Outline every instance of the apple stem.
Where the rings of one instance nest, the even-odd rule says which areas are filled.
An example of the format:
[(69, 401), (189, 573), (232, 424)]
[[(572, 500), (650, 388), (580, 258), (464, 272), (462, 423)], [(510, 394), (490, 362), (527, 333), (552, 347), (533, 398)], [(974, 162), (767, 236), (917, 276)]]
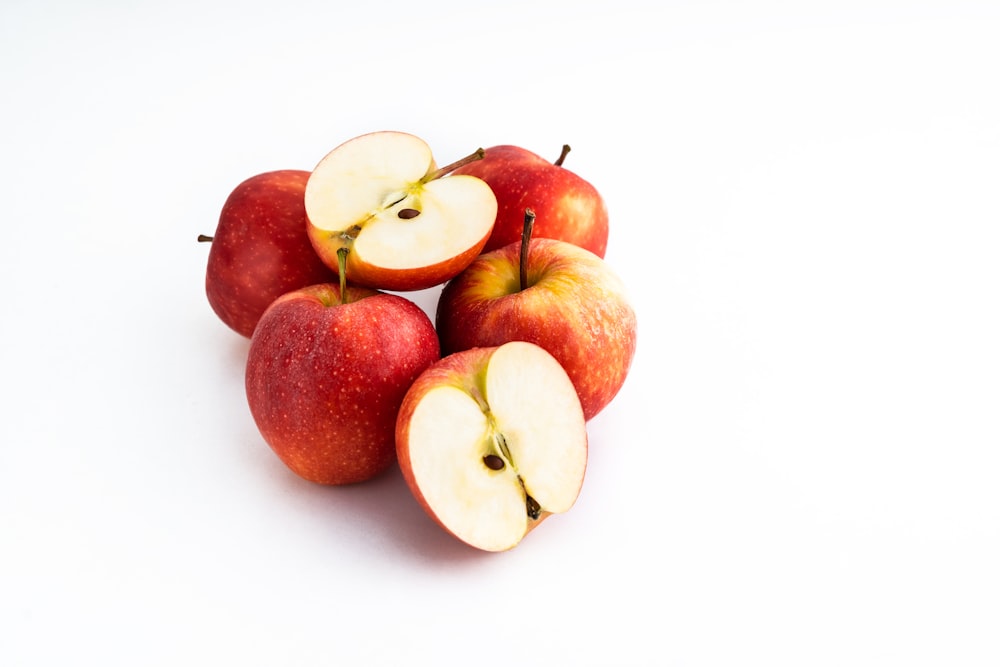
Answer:
[(215, 237), (207, 235), (201, 234), (199, 234), (197, 238), (198, 242), (212, 242), (214, 238)]
[(560, 155), (554, 163), (555, 166), (562, 166), (565, 159), (571, 149), (568, 144), (564, 144)]
[(528, 253), (535, 217), (534, 212), (529, 208), (525, 210), (524, 223), (522, 233), (519, 263), (519, 272), (520, 290), (523, 291), (529, 286), (528, 281)]
[(425, 183), (436, 179), (442, 177), (451, 172), (474, 161), (482, 159), (485, 155), (485, 150), (479, 147), (475, 152), (459, 160), (437, 170), (433, 172), (429, 172), (421, 181)]
[(338, 265), (340, 296), (341, 305), (345, 305), (348, 303), (346, 277), (346, 270), (347, 256), (350, 250), (346, 247), (342, 247), (337, 250)]

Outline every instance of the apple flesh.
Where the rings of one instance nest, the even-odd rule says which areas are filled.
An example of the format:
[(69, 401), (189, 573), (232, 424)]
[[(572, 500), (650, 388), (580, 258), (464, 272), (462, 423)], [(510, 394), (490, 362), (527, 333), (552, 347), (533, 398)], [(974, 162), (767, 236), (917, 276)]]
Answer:
[(304, 194), (310, 172), (299, 170), (277, 170), (256, 175), (240, 183), (224, 202), (214, 236), (199, 236), (199, 241), (211, 241), (205, 283), (205, 288), (210, 307), (224, 323), (242, 336), (249, 338), (265, 309), (282, 294), (308, 285), (336, 280), (337, 276), (316, 254), (307, 236)]
[(551, 515), (568, 511), (576, 501), (584, 481), (588, 451), (586, 425), (578, 397), (566, 372), (550, 354), (532, 343), (514, 342), (497, 347), (473, 349), (450, 355), (433, 364), (418, 377), (405, 396), (396, 422), (397, 459), (408, 486), (424, 510), (445, 530), (463, 542), (485, 551), (505, 551), (518, 545), (524, 536)]
[[(623, 283), (606, 262), (592, 253), (565, 241), (537, 237), (524, 246), (517, 242), (482, 255), (443, 288), (437, 304), (436, 323), (443, 355), (476, 347), (490, 347), (517, 340), (535, 343), (550, 352), (565, 369), (577, 390), (587, 420), (591, 419), (607, 406), (620, 390), (629, 372), (636, 348), (637, 322)], [(521, 247), (526, 247), (524, 271), (525, 285), (521, 284)]]
[(609, 218), (606, 203), (597, 189), (582, 177), (562, 166), (570, 146), (564, 146), (562, 153), (554, 163), (528, 150), (513, 145), (501, 145), (486, 149), (483, 159), (466, 164), (456, 169), (452, 174), (475, 176), (485, 181), (494, 192), (498, 203), (496, 220), (491, 236), (483, 248), (483, 252), (495, 250), (520, 240), (524, 211), (529, 208), (538, 216), (534, 236), (567, 241), (590, 251), (601, 258), (605, 256), (609, 234)]
[(432, 322), (423, 310), (403, 297), (349, 285), (342, 293), (340, 285), (327, 283), (306, 287), (279, 297), (263, 314), (251, 339), (246, 368), (246, 393), (250, 411), (263, 438), (287, 467), (302, 478), (322, 484), (337, 485), (366, 481), (387, 469), (395, 460), (395, 421), (402, 399), (416, 377), (439, 357), (439, 346)]
[[(438, 170), (429, 145), (421, 139), (408, 133), (384, 131), (361, 135), (342, 144), (325, 156), (313, 171), (306, 188), (305, 203), (309, 224), (307, 233), (318, 255), (331, 267), (338, 267), (337, 252), (342, 248), (350, 249), (345, 274), (350, 283), (399, 292), (419, 290), (439, 285), (462, 270), (480, 253), (492, 230), (497, 208), (496, 198), (487, 184), (474, 176), (447, 176), (455, 165)], [(478, 152), (466, 159), (479, 159)]]

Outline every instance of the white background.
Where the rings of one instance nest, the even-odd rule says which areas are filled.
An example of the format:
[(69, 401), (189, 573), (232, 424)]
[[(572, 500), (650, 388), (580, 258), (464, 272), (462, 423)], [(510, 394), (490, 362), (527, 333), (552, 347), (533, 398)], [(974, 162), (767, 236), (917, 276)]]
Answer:
[[(4, 665), (501, 665), (857, 665), (1000, 665), (1000, 4), (959, 0), (788, 2), (572, 2), (245, 2), (82, 3), (11, 0), (0, 9), (0, 286), (0, 401), (0, 662)], [(602, 190), (613, 218), (607, 259), (630, 287), (639, 319), (639, 348), (625, 389), (590, 425), (591, 459), (582, 495), (570, 514), (551, 519), (510, 553), (479, 554), (447, 536), (420, 511), (396, 471), (359, 487), (328, 489), (302, 482), (285, 470), (258, 436), (245, 404), (241, 379), (247, 344), (215, 318), (202, 291), (208, 247), (194, 239), (214, 230), (221, 204), (237, 182), (263, 170), (312, 167), (329, 149), (358, 133), (400, 129), (426, 138), (442, 164), (492, 144), (513, 143), (555, 159), (563, 142), (574, 148), (565, 164)], [(436, 291), (411, 296), (432, 310)]]

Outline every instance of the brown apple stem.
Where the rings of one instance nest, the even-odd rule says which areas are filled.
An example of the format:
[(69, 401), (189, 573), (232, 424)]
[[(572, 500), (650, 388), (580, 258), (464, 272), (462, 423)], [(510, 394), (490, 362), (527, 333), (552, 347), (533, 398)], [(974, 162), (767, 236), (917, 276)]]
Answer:
[(562, 166), (565, 159), (571, 149), (568, 144), (564, 144), (560, 155), (554, 163), (555, 166)]
[(534, 212), (529, 208), (525, 210), (524, 223), (522, 233), (519, 262), (519, 274), (520, 290), (523, 291), (529, 286), (528, 281), (528, 253), (535, 217)]
[(348, 303), (346, 277), (346, 270), (347, 256), (350, 250), (346, 247), (342, 247), (337, 250), (340, 296), (341, 305), (345, 305)]
[(459, 160), (437, 170), (433, 172), (429, 172), (421, 181), (425, 183), (436, 179), (442, 177), (451, 172), (474, 161), (482, 159), (485, 155), (485, 150), (479, 147), (475, 152)]
[(197, 238), (198, 242), (212, 242), (214, 239), (214, 237), (209, 235), (199, 234)]

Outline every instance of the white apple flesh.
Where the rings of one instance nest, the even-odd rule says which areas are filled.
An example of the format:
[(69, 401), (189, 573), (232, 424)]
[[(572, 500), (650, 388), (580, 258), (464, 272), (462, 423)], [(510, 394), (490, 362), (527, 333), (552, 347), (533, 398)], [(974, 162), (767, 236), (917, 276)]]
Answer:
[(533, 343), (516, 341), (492, 348), (477, 348), (453, 354), (434, 364), (419, 376), (404, 398), (397, 421), (397, 455), (405, 480), (422, 507), (448, 532), (469, 545), (487, 551), (509, 550), (549, 515), (567, 512), (575, 503), (583, 484), (588, 454), (586, 425), (579, 398), (569, 377), (553, 356)]
[[(351, 283), (380, 289), (410, 291), (436, 286), (456, 274), (477, 256), (489, 237), (496, 218), (497, 202), (491, 187), (474, 175), (448, 176), (446, 172), (463, 162), (438, 170), (430, 148), (421, 138), (403, 132), (383, 131), (361, 135), (342, 144), (325, 156), (311, 173), (304, 195), (309, 237), (319, 257), (332, 268), (337, 268), (337, 250), (348, 247), (347, 278)], [(481, 152), (467, 158), (479, 159)]]

